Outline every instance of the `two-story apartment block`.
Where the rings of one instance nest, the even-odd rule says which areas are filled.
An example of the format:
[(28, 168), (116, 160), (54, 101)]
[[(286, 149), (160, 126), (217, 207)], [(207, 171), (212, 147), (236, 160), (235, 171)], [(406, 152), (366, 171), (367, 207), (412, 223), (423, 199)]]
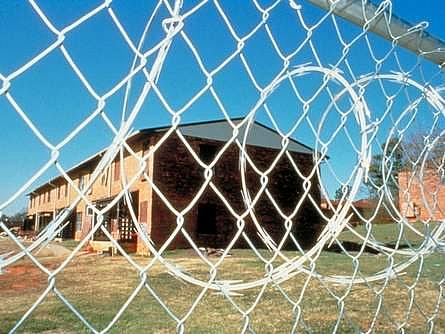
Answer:
[[(247, 140), (247, 151), (250, 162), (256, 164), (254, 169), (248, 162), (244, 173), (249, 197), (255, 201), (255, 207), (240, 221), (237, 216), (246, 211), (246, 200), (242, 190), (242, 172), (240, 168), (241, 149), (235, 141), (225, 146), (233, 135), (232, 128), (226, 120), (182, 125), (178, 127), (179, 134), (172, 132), (153, 153), (147, 161), (145, 173), (129, 188), (130, 202), (123, 198), (115, 203), (106, 214), (103, 224), (113, 237), (127, 249), (143, 253), (147, 250), (135, 230), (130, 208), (141, 227), (146, 230), (155, 247), (161, 247), (184, 218), (183, 228), (198, 246), (211, 247), (226, 247), (242, 225), (245, 236), (240, 236), (236, 245), (242, 247), (251, 242), (259, 247), (265, 246), (253, 222), (258, 222), (263, 230), (278, 244), (285, 234), (286, 222), (282, 215), (288, 215), (299, 205), (298, 213), (292, 219), (292, 232), (304, 247), (309, 247), (316, 240), (322, 226), (316, 208), (312, 203), (320, 203), (319, 183), (315, 175), (309, 181), (310, 190), (305, 194), (303, 183), (314, 167), (313, 150), (292, 138), (287, 147), (288, 154), (279, 155), (282, 145), (282, 137), (275, 131), (257, 122), (249, 129)], [(57, 177), (30, 192), (27, 225), (38, 231), (45, 227), (61, 210), (70, 206), (78, 195), (77, 191), (70, 186), (63, 177)], [(123, 177), (129, 180), (140, 171), (140, 161), (128, 152), (124, 152), (123, 159), (116, 157), (112, 163), (87, 191), (88, 200), (97, 208), (104, 208), (122, 192)], [(81, 239), (88, 235), (97, 220), (92, 209), (82, 200), (71, 213), (62, 232), (63, 237)], [(169, 127), (140, 130), (129, 137), (126, 142), (141, 159), (168, 133)], [(104, 153), (100, 152), (70, 169), (67, 173), (80, 190), (84, 188)], [(178, 232), (168, 248), (186, 248), (191, 247), (182, 230)], [(220, 154), (212, 170), (211, 183), (206, 183), (205, 166), (198, 163), (197, 158), (204, 164), (209, 164)], [(267, 171), (272, 164), (276, 165), (267, 176), (267, 187), (261, 191), (261, 176), (256, 171)], [(100, 228), (91, 238), (93, 243), (110, 242)], [(242, 142), (245, 128), (241, 128), (237, 139)], [(179, 213), (188, 207), (183, 216), (173, 213), (169, 205)], [(183, 139), (196, 155), (191, 154)]]

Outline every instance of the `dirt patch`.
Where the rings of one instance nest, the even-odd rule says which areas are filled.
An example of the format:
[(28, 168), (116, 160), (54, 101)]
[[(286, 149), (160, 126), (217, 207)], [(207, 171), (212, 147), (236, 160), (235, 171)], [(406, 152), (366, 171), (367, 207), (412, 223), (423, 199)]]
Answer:
[[(4, 297), (8, 295), (15, 295), (23, 293), (28, 293), (42, 291), (48, 284), (48, 276), (26, 257), (25, 258), (10, 266), (3, 268), (3, 272), (0, 276), (0, 296)], [(47, 268), (51, 270), (57, 267), (57, 262), (60, 262), (60, 259), (68, 256), (71, 252), (70, 250), (60, 245), (54, 244), (49, 244), (33, 254)], [(9, 252), (16, 253), (21, 250), (10, 240), (2, 240), (0, 250), (6, 253)]]
[[(48, 285), (48, 276), (32, 263), (28, 261), (6, 268), (3, 275), (0, 275), (0, 295), (5, 296), (9, 294), (17, 295), (19, 293), (26, 293), (40, 291)], [(56, 267), (56, 263), (45, 263), (45, 265), (48, 269), (52, 269)]]

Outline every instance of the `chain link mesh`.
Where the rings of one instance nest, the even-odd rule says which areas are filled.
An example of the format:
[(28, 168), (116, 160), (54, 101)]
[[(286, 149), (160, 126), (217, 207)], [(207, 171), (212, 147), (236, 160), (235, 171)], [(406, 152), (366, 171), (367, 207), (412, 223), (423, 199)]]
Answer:
[[(244, 333), (279, 332), (445, 332), (443, 305), (444, 264), (443, 181), (445, 160), (443, 146), (444, 124), (443, 71), (444, 51), (431, 49), (432, 37), (427, 34), (425, 23), (397, 31), (398, 18), (392, 16), (392, 1), (386, 0), (375, 6), (367, 1), (254, 1), (238, 6), (220, 1), (160, 1), (152, 5), (137, 35), (120, 16), (118, 3), (106, 0), (60, 28), (38, 1), (29, 0), (29, 7), (51, 36), (53, 42), (11, 71), (0, 70), (0, 95), (49, 153), (44, 163), (0, 205), (0, 215), (51, 175), (62, 177), (75, 194), (68, 206), (56, 214), (31, 243), (16, 235), (4, 219), (0, 226), (14, 247), (0, 256), (0, 278), (7, 279), (23, 263), (40, 271), (48, 281), (18, 318), (9, 319), (2, 331), (13, 333), (35, 321), (33, 316), (53, 295), (71, 315), (68, 320), (94, 333), (104, 333), (120, 327), (127, 313), (137, 318), (140, 310), (131, 308), (140, 297), (153, 299), (171, 321), (168, 331), (187, 332), (189, 322), (200, 317), (222, 322), (229, 333), (234, 330), (227, 323), (236, 323), (236, 330)], [(81, 89), (95, 105), (79, 123), (60, 140), (54, 140), (30, 117), (32, 113), (15, 93), (14, 86), (56, 53), (65, 60)], [(66, 271), (87, 273), (83, 267), (100, 266), (102, 258), (93, 263), (82, 259), (83, 250), (99, 231), (120, 256), (121, 275), (92, 277), (91, 281), (104, 280), (108, 297), (128, 270), (137, 276), (121, 304), (115, 306), (105, 325), (89, 315), (87, 306), (71, 297), (59, 279)], [(132, 203), (131, 191), (141, 179), (174, 218), (174, 224), (162, 244), (156, 243), (131, 204), (128, 215), (138, 240), (151, 256), (136, 257), (127, 250), (105, 223), (114, 207), (123, 201)], [(69, 38), (101, 16), (109, 21), (105, 33), (121, 41), (130, 55), (126, 73), (105, 90), (70, 49)], [(162, 149), (174, 136), (203, 178), (183, 206), (178, 204), (148, 170), (153, 158), (170, 153)], [(206, 192), (211, 192), (225, 208), (235, 231), (217, 257), (209, 257), (209, 249), (202, 248), (186, 221)], [(112, 135), (83, 186), (61, 162), (65, 150), (95, 122), (102, 122)], [(209, 162), (204, 160), (183, 128), (184, 120), (208, 118), (202, 108), (210, 106), (227, 121), (231, 134)], [(70, 253), (56, 265), (42, 260), (38, 253), (66, 230), (67, 220), (82, 202), (96, 219)], [(280, 137), (280, 148), (275, 150), (267, 167), (258, 165), (248, 146), (257, 119), (267, 123)], [(272, 188), (273, 171), (284, 159), (302, 184), (292, 210), (284, 210)], [(234, 191), (242, 195), (243, 208), (236, 207), (215, 177), (218, 165), (233, 145), (239, 150), (238, 163), (239, 187)], [(143, 116), (170, 120), (157, 141), (141, 154), (131, 143), (134, 129)], [(119, 192), (103, 205), (94, 200), (91, 189), (105, 177), (112, 178), (111, 169), (119, 159)], [(301, 237), (294, 229), (307, 205), (316, 211), (322, 224), (316, 235)], [(295, 137), (312, 147), (311, 170), (304, 170), (289, 148)], [(267, 201), (284, 232), (279, 240), (269, 233), (259, 209), (262, 200)], [(233, 315), (215, 319), (207, 309), (218, 305), (205, 301), (216, 293)], [(175, 300), (176, 291), (165, 291), (162, 286), (184, 286), (194, 292), (187, 298)], [(178, 237), (188, 244), (184, 257), (170, 253)], [(288, 311), (287, 328), (269, 328), (264, 324), (285, 316)], [(237, 246), (242, 240), (248, 258), (238, 263)], [(156, 330), (149, 320), (139, 328), (128, 324), (131, 331)], [(5, 283), (3, 290), (5, 304), (16, 298)], [(136, 170), (129, 171), (125, 163), (128, 156), (138, 162)], [(113, 114), (113, 99), (121, 100), (118, 117)], [(259, 186), (252, 188), (247, 179), (254, 173)], [(260, 242), (246, 232), (253, 225)], [(68, 283), (85, 290), (90, 283)], [(310, 247), (303, 246), (304, 238), (315, 239)], [(85, 156), (91, 151), (76, 147)], [(142, 315), (135, 323), (145, 323)], [(151, 216), (160, 214), (155, 207)], [(212, 332), (211, 324), (203, 331)], [(356, 14), (347, 11), (356, 7)]]

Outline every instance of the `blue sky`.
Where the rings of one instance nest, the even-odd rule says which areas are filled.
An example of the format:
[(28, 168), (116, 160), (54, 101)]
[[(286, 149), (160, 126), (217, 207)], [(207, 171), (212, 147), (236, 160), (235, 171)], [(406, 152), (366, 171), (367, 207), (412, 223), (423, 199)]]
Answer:
[[(57, 144), (94, 110), (96, 103), (69, 66), (60, 51), (56, 50), (12, 81), (9, 92), (50, 143)], [(77, 65), (98, 94), (104, 94), (128, 73), (134, 56), (105, 10), (66, 35), (64, 45)], [(35, 136), (6, 100), (5, 96), (0, 96), (0, 206), (50, 158), (50, 152)], [(20, 1), (4, 1), (0, 6), (0, 74), (8, 76), (55, 41), (56, 37), (43, 23), (28, 3)], [(172, 108), (178, 110), (205, 85), (206, 80), (186, 43), (178, 35), (173, 41), (158, 81), (158, 87)], [(209, 2), (185, 21), (184, 29), (202, 58), (205, 67), (210, 71), (236, 50), (236, 43), (213, 3)], [(213, 85), (231, 118), (246, 115), (256, 103), (259, 96), (239, 57), (236, 57), (213, 78)], [(246, 42), (243, 52), (259, 85), (266, 86), (282, 68), (282, 63), (266, 34), (266, 30), (262, 28)], [(101, 119), (97, 118), (61, 151), (60, 162), (67, 168), (109, 144), (114, 136)], [(306, 34), (294, 11), (284, 1), (272, 11), (268, 22), (274, 37), (282, 52), (287, 54), (301, 44)], [(429, 32), (445, 40), (444, 6), (435, 1), (394, 0), (394, 13), (411, 22), (430, 21)], [(282, 131), (287, 132), (301, 115), (302, 106), (288, 82), (283, 82), (267, 100), (267, 105)], [(133, 42), (137, 44), (147, 19), (156, 2), (142, 1), (113, 1), (112, 7)], [(57, 29), (61, 29), (99, 5), (100, 1), (36, 1)], [(343, 52), (331, 20), (327, 20), (314, 32), (313, 41), (321, 62), (326, 67), (337, 62)], [(221, 5), (240, 36), (248, 33), (262, 17), (251, 2), (222, 1)], [(332, 168), (341, 180), (347, 180), (356, 161), (356, 155), (347, 137), (342, 133), (331, 144), (328, 152)], [(171, 118), (155, 93), (151, 91), (133, 127), (146, 128), (170, 123)], [(320, 123), (322, 112), (329, 104), (329, 95), (324, 91), (311, 105), (309, 115), (293, 134), (294, 138), (314, 147), (315, 139), (307, 119), (316, 126)], [(223, 118), (222, 114), (210, 93), (206, 93), (183, 114), (182, 121), (187, 122)], [(348, 59), (354, 75), (359, 76), (373, 71), (375, 65), (362, 38), (351, 48)], [(293, 80), (302, 98), (309, 98), (321, 84), (322, 75), (311, 74)], [(120, 124), (124, 92), (122, 88), (107, 101), (105, 111), (117, 128)], [(386, 102), (376, 84), (366, 92), (365, 97), (372, 112), (371, 119), (378, 118)], [(147, 50), (158, 42), (163, 34), (161, 23), (168, 13), (163, 7), (156, 17), (142, 49)], [(318, 21), (325, 13), (301, 0), (303, 17), (309, 25)], [(306, 45), (291, 61), (292, 66), (316, 62), (312, 51)], [(340, 119), (337, 113), (332, 112), (323, 126), (320, 137), (326, 139), (333, 133)], [(348, 41), (360, 33), (360, 29), (338, 18), (342, 36)], [(383, 56), (390, 48), (389, 43), (370, 35), (370, 40), (377, 55)], [(332, 194), (339, 185), (329, 171), (323, 171), (323, 182)], [(402, 65), (406, 69), (414, 65), (417, 59), (410, 53), (398, 50)], [(349, 117), (346, 126), (354, 139), (354, 144), (359, 145), (357, 124), (353, 117)], [(421, 105), (425, 110), (417, 126), (428, 126), (434, 119), (427, 105)], [(13, 213), (26, 206), (26, 198), (22, 197), (5, 209), (5, 213)], [(144, 78), (138, 74), (134, 79), (130, 105), (134, 102)], [(376, 149), (385, 138), (391, 125), (389, 121), (382, 123)], [(396, 115), (407, 104), (405, 95), (401, 93), (394, 107)], [(427, 78), (437, 72), (436, 67), (424, 61), (422, 68)], [(382, 71), (398, 70), (393, 57), (386, 61)], [(346, 80), (352, 83), (353, 77), (343, 62), (340, 67)], [(271, 124), (263, 108), (256, 115), (257, 120)], [(57, 174), (52, 167), (36, 183), (40, 183)], [(185, 1), (183, 13), (193, 8), (199, 1)], [(345, 110), (351, 107), (347, 95), (338, 103)], [(343, 88), (333, 82), (328, 85), (335, 93)], [(388, 91), (397, 91), (398, 85), (386, 83)], [(443, 77), (437, 77), (433, 84), (443, 83)], [(415, 71), (414, 76), (420, 78), (421, 72)], [(420, 94), (412, 90), (412, 97)]]

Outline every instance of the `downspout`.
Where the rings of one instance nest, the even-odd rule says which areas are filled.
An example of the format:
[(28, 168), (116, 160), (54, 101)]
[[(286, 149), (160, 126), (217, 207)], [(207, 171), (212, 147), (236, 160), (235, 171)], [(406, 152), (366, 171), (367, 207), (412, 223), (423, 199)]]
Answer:
[[(53, 223), (56, 218), (56, 195), (58, 194), (54, 194), (53, 198), (52, 196), (51, 198), (51, 189), (50, 192), (50, 197), (53, 201), (53, 213), (52, 222), (53, 220)], [(50, 180), (48, 183), (54, 189), (58, 188), (57, 187), (56, 185), (54, 185)], [(59, 232), (62, 233), (62, 231)], [(58, 237), (57, 234), (56, 237)]]

